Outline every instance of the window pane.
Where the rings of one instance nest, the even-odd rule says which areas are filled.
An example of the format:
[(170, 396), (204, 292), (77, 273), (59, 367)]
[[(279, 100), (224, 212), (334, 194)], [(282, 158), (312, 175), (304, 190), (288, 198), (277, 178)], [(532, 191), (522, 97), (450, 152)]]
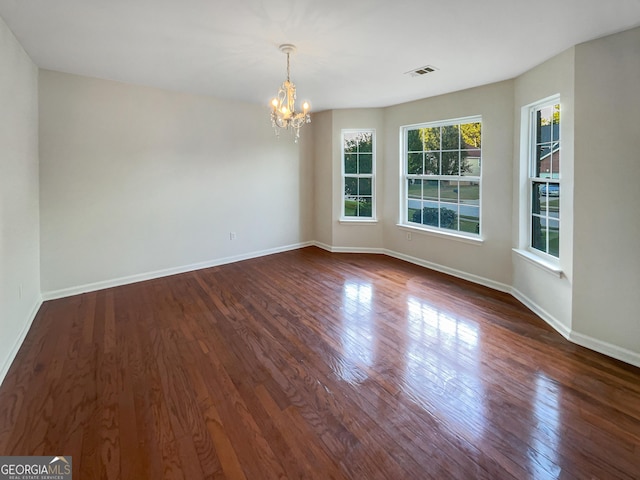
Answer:
[(345, 154), (345, 173), (349, 174), (353, 174), (357, 173), (357, 155), (355, 154)]
[(439, 166), (440, 152), (430, 152), (425, 154), (425, 174), (430, 175), (437, 175), (439, 171)]
[(549, 249), (548, 253), (556, 257), (559, 257), (559, 220), (550, 219), (548, 223), (548, 239)]
[(407, 182), (407, 190), (409, 199), (422, 199), (422, 180), (408, 179)]
[(542, 139), (542, 130), (541, 113), (538, 109), (536, 112), (535, 110), (535, 142), (540, 144), (543, 140)]
[(408, 206), (407, 217), (408, 221), (418, 223), (422, 223), (422, 202), (415, 200), (410, 199), (408, 202)]
[(453, 203), (458, 203), (458, 181), (448, 181), (440, 180), (440, 200)]
[(480, 195), (480, 187), (478, 182), (460, 182), (458, 187), (459, 193), (460, 203), (472, 205), (479, 205)]
[(533, 214), (541, 214), (541, 199), (547, 195), (542, 192), (542, 187), (546, 185), (545, 183), (537, 182), (532, 182), (532, 208), (531, 210)]
[(441, 175), (459, 175), (459, 152), (443, 152), (442, 155), (441, 171)]
[(408, 157), (407, 173), (410, 174), (423, 175), (423, 153), (408, 153)]
[(420, 131), (417, 129), (412, 130), (408, 130), (407, 133), (408, 138), (407, 139), (408, 147), (408, 151), (413, 152), (419, 152), (423, 151), (422, 139), (420, 135)]
[[(559, 117), (559, 105), (544, 108), (536, 113), (536, 143), (540, 145), (544, 144), (550, 150), (542, 155), (537, 155), (537, 160), (544, 160), (544, 156), (549, 155), (552, 150), (557, 151), (559, 147), (559, 136), (560, 132)], [(552, 169), (546, 170), (542, 169), (541, 171), (551, 173)], [(552, 142), (553, 144), (553, 148), (551, 148)]]
[(367, 195), (367, 196), (372, 194), (372, 179), (370, 178), (360, 178), (359, 181), (359, 187), (358, 194), (361, 195)]
[(357, 194), (357, 178), (353, 177), (346, 177), (345, 180), (345, 197), (355, 197)]
[(559, 184), (551, 183), (542, 183), (540, 189), (540, 212), (549, 216), (558, 218), (560, 198), (559, 199), (560, 189)]
[(358, 215), (357, 214), (357, 200), (349, 199), (345, 199), (344, 202), (344, 213), (345, 217), (354, 216)]
[(551, 175), (551, 144), (543, 144), (536, 147), (536, 159), (534, 176), (541, 178), (549, 178)]
[(465, 176), (480, 176), (480, 150), (465, 150), (460, 152), (460, 175)]
[(533, 212), (543, 216), (547, 216), (548, 214), (548, 197), (546, 193), (548, 189), (546, 184), (542, 184), (542, 186), (540, 189), (541, 195), (539, 199), (539, 210), (535, 212)]
[(470, 233), (479, 234), (479, 218), (480, 210), (478, 206), (464, 205), (460, 205), (459, 217), (460, 229), (462, 231)]
[(548, 194), (548, 204), (549, 216), (555, 218), (559, 218), (560, 204), (560, 186), (557, 184), (553, 184), (549, 183), (547, 188)]
[(552, 132), (553, 110), (554, 110), (552, 106), (547, 106), (537, 111), (536, 118), (536, 131), (537, 129), (536, 143), (541, 143), (548, 142), (552, 140)]
[(457, 205), (445, 204), (441, 204), (440, 213), (440, 227), (448, 229), (458, 230), (458, 212)]
[(548, 215), (558, 217), (560, 198), (560, 188), (559, 184), (553, 183), (549, 183), (535, 182), (534, 184), (539, 196), (539, 203), (538, 210), (533, 211), (533, 213), (543, 213), (548, 212)]
[(364, 174), (372, 174), (372, 154), (365, 154), (359, 154), (359, 172), (357, 173)]
[(439, 227), (439, 213), (438, 204), (433, 202), (424, 202), (424, 205), (422, 215), (422, 224), (435, 227)]
[(442, 127), (442, 150), (446, 150), (459, 149), (460, 145), (459, 140), (459, 130), (458, 125), (451, 125)]
[(358, 216), (363, 217), (372, 217), (372, 197), (360, 197), (358, 204)]
[(546, 252), (546, 221), (542, 218), (536, 215), (532, 216), (531, 234), (531, 246), (536, 249)]
[(359, 152), (372, 152), (372, 137), (373, 139), (372, 133), (368, 132), (364, 133), (359, 134)]
[(553, 106), (547, 106), (540, 109), (540, 113), (541, 121), (543, 125), (549, 125), (552, 123), (553, 111), (554, 111)]
[(344, 137), (344, 142), (343, 146), (345, 153), (353, 153), (357, 152), (357, 144), (358, 144), (357, 140), (358, 134), (356, 133), (345, 133), (343, 139)]
[(466, 149), (479, 149), (481, 146), (481, 122), (475, 122), (473, 123), (462, 124), (460, 127), (460, 131), (462, 139), (462, 143), (461, 148)]
[(423, 182), (423, 198), (426, 200), (439, 201), (438, 184), (438, 180), (427, 180)]
[(557, 143), (552, 144), (551, 167), (551, 178), (557, 179), (560, 178), (560, 147), (559, 142), (555, 142)]
[(429, 151), (440, 150), (440, 127), (432, 127), (430, 128), (424, 128), (420, 129), (421, 134), (424, 141), (424, 150)]

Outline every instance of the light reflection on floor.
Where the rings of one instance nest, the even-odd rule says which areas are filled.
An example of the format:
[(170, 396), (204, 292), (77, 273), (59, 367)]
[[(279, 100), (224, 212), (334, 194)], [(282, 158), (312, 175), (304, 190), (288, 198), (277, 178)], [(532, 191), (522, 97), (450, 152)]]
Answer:
[(482, 436), (486, 424), (483, 386), (479, 378), (479, 330), (475, 323), (466, 319), (457, 318), (446, 312), (438, 310), (427, 302), (410, 295), (407, 300), (407, 340), (405, 354), (406, 363), (405, 367), (404, 384), (405, 393), (415, 402), (447, 423), (449, 428), (453, 428), (468, 439), (475, 439)]
[[(407, 296), (406, 318), (396, 320), (403, 340), (398, 343), (398, 348), (404, 349), (405, 369), (397, 375), (398, 388), (414, 402), (446, 423), (448, 427), (470, 440), (481, 437), (485, 428), (484, 388), (480, 379), (479, 364), (480, 333), (476, 323), (467, 319), (456, 317), (447, 312), (438, 310), (426, 301), (414, 296)], [(343, 314), (344, 321), (340, 334), (343, 355), (334, 366), (336, 373), (344, 380), (356, 386), (367, 379), (367, 369), (374, 367), (376, 334), (373, 303), (374, 289), (370, 282), (358, 280), (346, 280), (343, 286)]]
[(536, 376), (535, 383), (534, 412), (536, 429), (532, 436), (533, 443), (528, 452), (533, 479), (557, 479), (560, 475), (562, 470), (559, 466), (558, 451), (560, 444), (560, 433), (559, 391), (557, 386), (544, 373), (540, 373)]
[(374, 346), (372, 309), (371, 304), (373, 296), (373, 288), (371, 283), (361, 281), (347, 280), (343, 287), (343, 307), (345, 323), (341, 332), (341, 339), (343, 350), (344, 361), (337, 365), (338, 375), (346, 381), (353, 384), (359, 384), (367, 378), (366, 373), (362, 367), (370, 367), (374, 360)]

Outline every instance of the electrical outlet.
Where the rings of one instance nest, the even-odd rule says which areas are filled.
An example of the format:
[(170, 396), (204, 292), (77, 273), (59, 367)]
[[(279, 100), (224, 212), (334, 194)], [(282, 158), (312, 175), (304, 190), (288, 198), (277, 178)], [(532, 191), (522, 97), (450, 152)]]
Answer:
[(410, 232), (406, 232), (406, 237), (407, 241), (411, 241), (412, 239), (412, 233)]
[(230, 232), (230, 235), (229, 233), (230, 240), (235, 240), (236, 238), (236, 232)]
[(23, 286), (21, 283), (18, 287), (18, 298), (21, 299), (23, 294)]

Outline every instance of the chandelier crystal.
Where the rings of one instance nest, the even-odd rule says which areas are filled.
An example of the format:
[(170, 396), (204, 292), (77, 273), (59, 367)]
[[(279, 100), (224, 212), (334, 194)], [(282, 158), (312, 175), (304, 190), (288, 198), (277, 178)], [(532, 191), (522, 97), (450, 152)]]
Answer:
[(310, 107), (308, 102), (304, 102), (302, 106), (302, 112), (296, 112), (295, 106), (296, 96), (296, 86), (290, 79), (290, 54), (296, 52), (296, 46), (289, 44), (284, 44), (279, 47), (281, 51), (287, 55), (287, 77), (284, 83), (280, 86), (277, 96), (271, 100), (271, 104), (272, 110), (271, 115), (272, 125), (275, 130), (276, 136), (279, 136), (280, 129), (289, 129), (294, 131), (295, 135), (295, 142), (298, 142), (300, 129), (304, 124), (311, 122), (310, 113)]

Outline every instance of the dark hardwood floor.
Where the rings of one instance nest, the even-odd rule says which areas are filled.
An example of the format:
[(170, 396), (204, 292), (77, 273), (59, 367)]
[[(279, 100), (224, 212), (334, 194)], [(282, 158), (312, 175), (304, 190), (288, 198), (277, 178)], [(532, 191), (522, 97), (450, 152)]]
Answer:
[(313, 247), (44, 303), (0, 390), (0, 455), (72, 455), (75, 479), (270, 479), (277, 478), (352, 479), (640, 479), (640, 370), (567, 342), (511, 296), (383, 256), (360, 254), (331, 254)]

